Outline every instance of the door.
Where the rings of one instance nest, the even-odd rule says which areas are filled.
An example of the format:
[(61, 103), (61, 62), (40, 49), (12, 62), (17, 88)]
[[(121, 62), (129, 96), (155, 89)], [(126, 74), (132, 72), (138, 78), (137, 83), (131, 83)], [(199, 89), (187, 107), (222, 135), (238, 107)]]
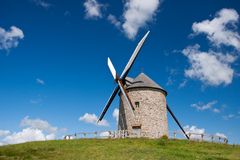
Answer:
[(132, 126), (132, 136), (135, 137), (141, 137), (141, 126)]

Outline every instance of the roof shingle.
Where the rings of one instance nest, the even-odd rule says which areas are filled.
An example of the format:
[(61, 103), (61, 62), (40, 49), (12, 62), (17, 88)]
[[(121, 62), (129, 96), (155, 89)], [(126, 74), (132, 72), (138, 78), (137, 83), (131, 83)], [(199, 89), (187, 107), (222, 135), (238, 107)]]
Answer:
[(150, 78), (146, 75), (143, 73), (141, 73), (134, 79), (127, 77), (126, 80), (127, 89), (136, 88), (149, 88), (158, 89), (162, 91), (167, 95), (167, 91), (160, 86)]

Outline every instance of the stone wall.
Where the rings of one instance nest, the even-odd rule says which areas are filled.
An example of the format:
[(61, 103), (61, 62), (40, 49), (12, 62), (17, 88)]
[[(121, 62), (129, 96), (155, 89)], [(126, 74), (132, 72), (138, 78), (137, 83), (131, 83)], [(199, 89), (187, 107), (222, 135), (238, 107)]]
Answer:
[[(161, 91), (157, 89), (145, 88), (133, 88), (128, 90), (128, 93), (132, 103), (135, 108), (134, 115), (131, 112), (123, 95), (120, 92), (120, 99), (119, 120), (118, 129), (121, 130), (128, 130), (131, 135), (133, 133), (133, 129), (132, 126), (136, 128), (141, 127), (141, 136), (152, 138), (159, 138), (165, 135), (169, 136), (168, 135), (167, 109), (166, 108), (166, 99), (165, 95)], [(139, 102), (139, 107), (136, 107), (135, 102)]]

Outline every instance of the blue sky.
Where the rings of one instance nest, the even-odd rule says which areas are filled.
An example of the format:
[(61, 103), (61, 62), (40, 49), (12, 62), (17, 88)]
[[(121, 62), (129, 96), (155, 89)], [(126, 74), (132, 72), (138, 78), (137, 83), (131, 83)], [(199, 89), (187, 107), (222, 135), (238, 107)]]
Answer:
[[(126, 0), (122, 1), (86, 0), (59, 1), (55, 0), (24, 0), (20, 2), (15, 0), (2, 0), (0, 7), (0, 111), (0, 144), (27, 141), (26, 137), (19, 140), (16, 135), (33, 134), (32, 140), (44, 138), (44, 136), (58, 138), (65, 134), (83, 131), (116, 130), (116, 121), (112, 114), (119, 104), (117, 97), (105, 117), (106, 123), (101, 126), (97, 126), (91, 123), (95, 118), (93, 114), (98, 116), (111, 93), (115, 85), (107, 65), (107, 57), (110, 57), (118, 73), (121, 73), (138, 42), (147, 31), (151, 31), (147, 40), (129, 75), (134, 78), (142, 71), (168, 91), (167, 101), (178, 118), (186, 129), (190, 129), (211, 134), (221, 133), (229, 138), (230, 143), (240, 143), (239, 133), (240, 115), (240, 78), (239, 60), (240, 46), (239, 25), (240, 5), (238, 0), (192, 1), (154, 0), (142, 1)], [(168, 114), (170, 132), (179, 129)]]

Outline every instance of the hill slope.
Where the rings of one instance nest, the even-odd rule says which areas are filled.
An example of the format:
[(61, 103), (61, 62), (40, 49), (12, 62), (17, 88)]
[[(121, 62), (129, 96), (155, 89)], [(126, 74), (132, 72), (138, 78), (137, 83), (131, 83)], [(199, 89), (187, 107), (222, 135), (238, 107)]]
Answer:
[(217, 159), (221, 160), (226, 159), (240, 159), (240, 146), (236, 146), (203, 142), (195, 142), (183, 140), (167, 140), (163, 139), (159, 140), (141, 139), (82, 139), (78, 140), (65, 140), (38, 142), (32, 142), (23, 144), (4, 146), (0, 147), (0, 160), (21, 159), (34, 159), (57, 160), (55, 159), (64, 160), (75, 160), (79, 159), (84, 160), (84, 159), (91, 160), (101, 160), (105, 159), (116, 160), (138, 160), (142, 159), (151, 160), (162, 159), (166, 160), (177, 159)]

